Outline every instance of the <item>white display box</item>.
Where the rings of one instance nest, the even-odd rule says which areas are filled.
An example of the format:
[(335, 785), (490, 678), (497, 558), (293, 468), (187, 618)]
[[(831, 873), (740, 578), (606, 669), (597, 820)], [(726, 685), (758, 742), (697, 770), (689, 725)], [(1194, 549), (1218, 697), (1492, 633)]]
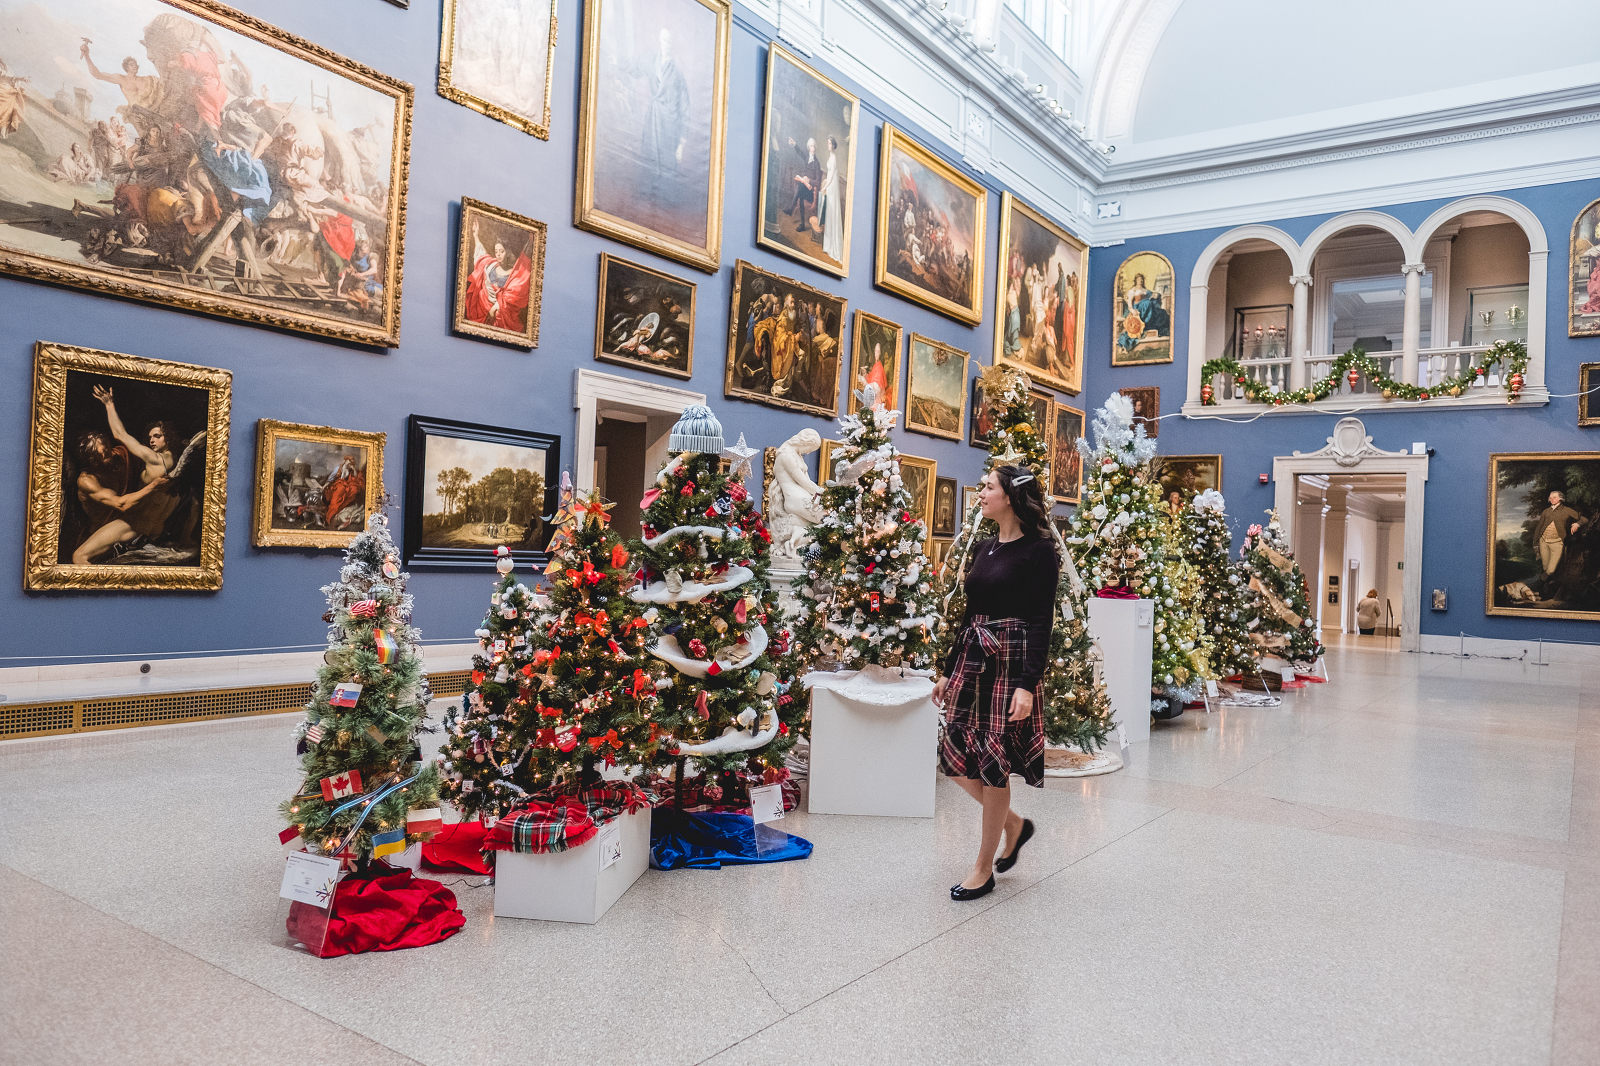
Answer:
[(1151, 682), (1153, 659), (1153, 600), (1124, 600), (1093, 597), (1089, 599), (1088, 628), (1102, 653), (1104, 674), (1115, 725), (1121, 727), (1129, 744), (1149, 740), (1151, 712)]
[(495, 856), (494, 912), (495, 916), (588, 924), (595, 924), (649, 867), (651, 811), (647, 808), (618, 817), (621, 857), (604, 869), (600, 869), (600, 846), (605, 830), (579, 847), (558, 853), (530, 854), (502, 851)]
[(932, 682), (925, 678), (910, 678), (897, 688), (907, 689), (903, 703), (890, 703), (850, 698), (848, 689), (842, 692), (821, 682), (812, 686), (811, 744), (807, 806), (809, 813), (905, 817), (933, 817), (937, 777), (938, 713), (931, 700)]

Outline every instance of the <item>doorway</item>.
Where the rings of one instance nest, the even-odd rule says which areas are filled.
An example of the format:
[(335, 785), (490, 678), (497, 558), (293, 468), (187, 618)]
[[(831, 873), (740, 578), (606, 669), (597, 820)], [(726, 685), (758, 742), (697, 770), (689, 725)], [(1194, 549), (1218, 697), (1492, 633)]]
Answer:
[(640, 519), (639, 500), (667, 458), (671, 429), (688, 405), (705, 403), (705, 394), (581, 368), (575, 372), (576, 443), (573, 476), (578, 492), (598, 488), (617, 506), (611, 511), (612, 527), (625, 539), (638, 534)]

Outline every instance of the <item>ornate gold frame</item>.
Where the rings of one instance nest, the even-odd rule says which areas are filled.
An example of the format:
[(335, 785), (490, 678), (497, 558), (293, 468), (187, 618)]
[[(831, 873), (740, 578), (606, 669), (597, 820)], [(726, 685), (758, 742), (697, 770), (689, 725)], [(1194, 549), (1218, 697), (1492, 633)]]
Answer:
[[(544, 223), (463, 195), (459, 215), (458, 250), (451, 316), (451, 331), (464, 335), (530, 350), (538, 347), (542, 302), (543, 273), (547, 240), (547, 227)], [(537, 247), (533, 259), (526, 327), (520, 334), (468, 321), (464, 313), (464, 300), (472, 269), (472, 253), (467, 243), (470, 233), (468, 223), (468, 211), (474, 211), (509, 225), (529, 231)]]
[[(611, 363), (682, 379), (692, 378), (694, 351), (694, 337), (697, 315), (698, 284), (638, 263), (602, 252), (600, 256), (599, 275), (596, 307), (595, 346), (594, 358), (598, 361)], [(630, 269), (659, 277), (688, 287), (690, 293), (689, 306), (690, 330), (685, 370), (651, 365), (643, 361), (604, 352), (606, 300), (607, 284), (611, 265), (618, 262)]]
[[(1173, 362), (1175, 357), (1175, 339), (1172, 328), (1176, 321), (1176, 306), (1178, 301), (1177, 280), (1175, 271), (1170, 260), (1161, 253), (1147, 249), (1130, 253), (1118, 266), (1111, 280), (1112, 289), (1111, 338), (1110, 366), (1117, 368), (1156, 365)], [(1144, 255), (1153, 256), (1162, 261), (1172, 279), (1172, 306), (1167, 308), (1171, 324), (1167, 338), (1168, 355), (1164, 358), (1118, 361), (1116, 344), (1119, 296), (1118, 292), (1119, 280), (1131, 259)]]
[(398, 347), (399, 339), (406, 194), (414, 91), (412, 86), (214, 0), (159, 0), (165, 4), (238, 33), (396, 99), (388, 212), (389, 238), (384, 282), (385, 312), (383, 325), (370, 327), (320, 314), (292, 312), (246, 296), (233, 296), (151, 279), (137, 279), (110, 268), (0, 247), (0, 273), (267, 326), (382, 347)]
[[(1028, 374), (1030, 378), (1075, 396), (1082, 392), (1086, 336), (1089, 251), (1088, 245), (1010, 192), (1002, 192), (995, 292), (996, 320), (994, 330), (993, 363), (1013, 366)], [(1017, 211), (1056, 236), (1058, 240), (1078, 250), (1079, 303), (1077, 313), (1076, 339), (1078, 358), (1076, 382), (1071, 382), (1021, 361), (1007, 358), (1004, 354), (1004, 342), (1007, 288), (1008, 284), (1007, 267), (1013, 210)]]
[[(34, 391), (24, 563), (24, 590), (145, 589), (214, 590), (222, 586), (228, 450), (232, 376), (230, 371), (39, 341), (35, 345)], [(200, 565), (195, 567), (157, 567), (59, 563), (66, 424), (66, 383), (69, 369), (208, 390), (207, 441)]]
[[(1051, 483), (1058, 460), (1057, 451), (1057, 430), (1062, 411), (1070, 411), (1079, 417), (1080, 433), (1088, 431), (1088, 422), (1086, 412), (1059, 401), (1053, 401), (1049, 428), (1050, 450), (1050, 468), (1049, 475)], [(1056, 495), (1051, 491), (1053, 484), (1046, 485), (1045, 495), (1055, 504), (1077, 505), (1081, 500), (1081, 491), (1084, 479), (1085, 464), (1080, 464), (1080, 475), (1078, 481), (1078, 493), (1074, 495)], [(1076, 438), (1070, 446), (1075, 447)]]
[[(763, 128), (759, 175), (756, 226), (756, 245), (842, 279), (848, 276), (853, 222), (853, 195), (856, 179), (856, 153), (859, 125), (860, 99), (809, 66), (774, 40), (769, 43), (769, 51), (763, 113)], [(844, 199), (844, 234), (841, 267), (835, 268), (819, 258), (808, 256), (798, 249), (770, 240), (764, 234), (768, 191), (767, 182), (771, 125), (771, 101), (775, 63), (780, 60), (786, 62), (850, 101), (851, 111), (846, 173), (850, 192)]]
[(922, 503), (922, 509), (925, 519), (924, 555), (931, 559), (931, 544), (933, 540), (932, 519), (937, 480), (937, 462), (932, 459), (914, 456), (901, 452), (897, 457), (902, 467), (908, 466), (924, 468), (928, 471), (927, 485)]
[(825, 488), (829, 477), (832, 453), (835, 448), (842, 446), (842, 442), (823, 438), (819, 451), (819, 463), (817, 483)]
[[(1585, 337), (1600, 336), (1600, 327), (1580, 331), (1575, 320), (1577, 311), (1574, 296), (1574, 276), (1576, 263), (1579, 253), (1577, 246), (1579, 224), (1585, 215), (1600, 206), (1600, 199), (1587, 204), (1575, 217), (1570, 233), (1569, 256), (1564, 283), (1569, 332), (1569, 337)], [(1600, 269), (1600, 260), (1596, 260), (1590, 269)], [(1597, 225), (1597, 242), (1600, 242), (1600, 225)]]
[(854, 314), (852, 326), (852, 351), (846, 390), (847, 413), (855, 414), (861, 406), (855, 397), (855, 382), (862, 367), (864, 353), (861, 323), (864, 318), (885, 327), (893, 329), (895, 336), (895, 367), (892, 387), (895, 394), (894, 408), (899, 406), (899, 381), (903, 355), (904, 327), (881, 317), (858, 309)]
[[(987, 216), (987, 190), (886, 122), (882, 128), (880, 156), (874, 283), (881, 288), (970, 325), (979, 325), (983, 316), (983, 294), (987, 260), (986, 234)], [(887, 260), (891, 178), (891, 157), (898, 148), (975, 198), (974, 267), (970, 288), (971, 309), (965, 308), (955, 302), (909, 284), (889, 273)]]
[(354, 540), (360, 531), (273, 530), (271, 526), (271, 513), (273, 500), (275, 446), (280, 437), (338, 446), (351, 445), (368, 449), (365, 505), (368, 516), (378, 511), (384, 494), (383, 477), (383, 454), (386, 444), (386, 433), (335, 429), (330, 427), (260, 419), (257, 423), (257, 455), (255, 476), (253, 545), (265, 547), (344, 547)]
[(1600, 461), (1600, 452), (1590, 451), (1569, 452), (1489, 453), (1487, 467), (1487, 503), (1486, 524), (1487, 538), (1485, 560), (1485, 615), (1520, 617), (1543, 619), (1564, 619), (1588, 621), (1600, 621), (1600, 612), (1538, 610), (1526, 608), (1504, 607), (1495, 605), (1496, 578), (1494, 567), (1495, 559), (1498, 467), (1501, 461), (1534, 461), (1553, 462)]
[(839, 339), (839, 359), (844, 360), (843, 336), (848, 300), (801, 282), (766, 270), (741, 259), (735, 263), (730, 301), (728, 342), (725, 357), (725, 370), (724, 395), (778, 408), (822, 415), (832, 418), (837, 417), (838, 399), (837, 372), (835, 377), (832, 407), (824, 407), (761, 394), (734, 386), (734, 368), (741, 322), (738, 315), (740, 298), (745, 272), (749, 270), (784, 284), (793, 286), (827, 300), (837, 302), (840, 316)]
[(1578, 426), (1600, 425), (1600, 411), (1591, 408), (1590, 397), (1593, 390), (1600, 387), (1600, 363), (1588, 362), (1579, 364), (1579, 411)]
[(684, 263), (712, 274), (720, 268), (723, 187), (724, 183), (731, 24), (731, 0), (693, 0), (714, 13), (717, 19), (717, 39), (711, 108), (710, 165), (708, 189), (706, 245), (694, 246), (623, 218), (603, 212), (594, 206), (594, 168), (599, 77), (598, 60), (600, 23), (606, 0), (589, 0), (585, 5), (580, 113), (573, 225)]
[[(913, 332), (910, 336), (906, 349), (906, 384), (904, 402), (905, 421), (904, 428), (909, 431), (939, 438), (960, 441), (965, 439), (968, 400), (967, 395), (971, 358), (970, 354), (938, 340)], [(962, 380), (961, 400), (958, 404), (958, 428), (953, 434), (913, 421), (912, 410), (912, 399), (914, 391), (914, 351), (918, 342), (960, 356), (962, 360)]]
[(550, 100), (553, 88), (553, 75), (556, 53), (558, 23), (556, 0), (541, 0), (550, 6), (550, 25), (546, 77), (544, 89), (544, 111), (542, 123), (503, 108), (454, 85), (452, 78), (454, 62), (454, 33), (458, 5), (463, 0), (444, 0), (437, 90), (439, 95), (548, 142), (551, 111)]
[[(1215, 460), (1215, 464), (1217, 483), (1217, 491), (1221, 491), (1224, 468), (1224, 456), (1220, 454), (1187, 454), (1183, 455), (1157, 455), (1152, 461), (1151, 474), (1160, 488), (1160, 469), (1162, 464), (1182, 461)], [(1166, 504), (1164, 497), (1161, 505), (1165, 508)]]

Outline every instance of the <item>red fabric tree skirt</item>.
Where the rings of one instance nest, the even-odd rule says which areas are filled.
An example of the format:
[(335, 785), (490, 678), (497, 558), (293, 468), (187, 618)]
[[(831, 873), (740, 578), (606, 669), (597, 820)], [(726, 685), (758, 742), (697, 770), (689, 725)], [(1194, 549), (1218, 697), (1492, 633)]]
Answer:
[(476, 820), (445, 825), (442, 831), (423, 844), (422, 856), (425, 866), (442, 871), (486, 875), (493, 872), (483, 864), (482, 853), (486, 829), (481, 822)]
[(386, 951), (423, 946), (447, 939), (465, 927), (465, 917), (457, 907), (455, 895), (439, 882), (414, 877), (407, 868), (370, 876), (350, 875), (338, 884), (325, 938), (318, 945), (321, 911), (298, 901), (292, 903), (287, 924), (288, 933), (322, 958), (376, 951)]

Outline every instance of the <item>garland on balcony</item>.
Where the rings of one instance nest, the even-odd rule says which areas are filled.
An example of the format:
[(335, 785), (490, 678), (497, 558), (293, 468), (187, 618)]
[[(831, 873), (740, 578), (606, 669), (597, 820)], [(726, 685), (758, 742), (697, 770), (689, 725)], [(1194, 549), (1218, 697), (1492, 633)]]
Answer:
[(1244, 365), (1230, 358), (1213, 359), (1202, 365), (1202, 404), (1214, 406), (1217, 402), (1210, 380), (1218, 374), (1230, 376), (1249, 401), (1278, 405), (1312, 403), (1326, 398), (1338, 389), (1343, 377), (1354, 387), (1363, 375), (1380, 389), (1385, 399), (1428, 400), (1440, 395), (1459, 396), (1476, 380), (1487, 377), (1490, 370), (1498, 365), (1507, 370), (1501, 381), (1509, 394), (1508, 401), (1515, 401), (1525, 386), (1524, 375), (1529, 359), (1526, 347), (1521, 341), (1501, 340), (1485, 351), (1480, 366), (1471, 366), (1433, 386), (1425, 387), (1400, 382), (1383, 373), (1378, 363), (1359, 346), (1334, 359), (1325, 378), (1298, 390), (1273, 392), (1270, 385), (1248, 378)]

